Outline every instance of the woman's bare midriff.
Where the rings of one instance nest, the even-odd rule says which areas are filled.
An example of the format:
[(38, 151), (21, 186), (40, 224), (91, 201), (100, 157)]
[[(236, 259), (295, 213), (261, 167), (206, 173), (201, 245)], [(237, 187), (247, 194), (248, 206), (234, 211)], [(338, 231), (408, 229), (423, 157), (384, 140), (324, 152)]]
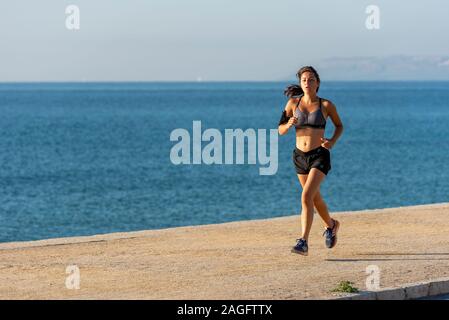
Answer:
[(313, 149), (320, 147), (322, 143), (321, 138), (324, 138), (325, 129), (309, 128), (302, 128), (300, 129), (296, 129), (296, 147), (303, 152), (307, 152)]

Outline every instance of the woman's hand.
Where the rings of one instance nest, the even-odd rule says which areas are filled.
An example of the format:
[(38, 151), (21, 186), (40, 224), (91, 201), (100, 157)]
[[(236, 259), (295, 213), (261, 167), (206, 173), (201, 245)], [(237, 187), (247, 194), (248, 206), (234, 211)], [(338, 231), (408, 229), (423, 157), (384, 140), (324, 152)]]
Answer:
[(335, 143), (334, 141), (330, 139), (331, 140), (324, 138), (320, 138), (322, 143), (321, 142), (321, 146), (322, 146), (327, 149), (331, 149)]
[(296, 124), (297, 120), (297, 118), (296, 117), (292, 117), (288, 120), (287, 124), (288, 128), (289, 128)]

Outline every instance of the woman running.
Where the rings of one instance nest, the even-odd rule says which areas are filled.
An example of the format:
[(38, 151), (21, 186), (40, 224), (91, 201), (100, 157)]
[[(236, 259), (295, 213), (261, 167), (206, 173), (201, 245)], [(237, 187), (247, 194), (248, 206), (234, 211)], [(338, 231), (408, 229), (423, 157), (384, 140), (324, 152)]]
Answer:
[[(313, 220), (313, 211), (315, 206), (326, 226), (324, 234), (327, 248), (333, 248), (337, 241), (337, 234), (340, 224), (337, 220), (331, 218), (326, 204), (320, 194), (320, 184), (324, 179), (331, 168), (330, 150), (343, 132), (343, 125), (340, 119), (335, 106), (331, 101), (317, 96), (320, 84), (320, 79), (316, 70), (310, 66), (304, 66), (297, 73), (300, 85), (289, 85), (283, 93), (290, 98), (280, 120), (278, 129), (280, 135), (286, 134), (291, 127), (295, 125), (296, 133), (296, 146), (293, 152), (293, 161), (299, 181), (303, 189), (301, 199), (302, 208), (301, 217), (302, 234), (293, 248), (292, 252), (304, 255), (308, 255), (308, 240)], [(329, 139), (324, 138), (326, 119), (329, 115), (336, 128), (333, 137)]]

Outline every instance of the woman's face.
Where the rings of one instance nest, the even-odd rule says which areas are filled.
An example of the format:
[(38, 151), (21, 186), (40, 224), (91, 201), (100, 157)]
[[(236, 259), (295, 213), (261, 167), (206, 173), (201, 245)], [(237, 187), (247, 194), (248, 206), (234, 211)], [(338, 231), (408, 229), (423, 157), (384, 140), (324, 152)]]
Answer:
[(313, 72), (305, 71), (307, 72), (303, 72), (300, 78), (300, 85), (302, 89), (305, 93), (315, 94), (319, 85), (319, 83), (316, 78)]

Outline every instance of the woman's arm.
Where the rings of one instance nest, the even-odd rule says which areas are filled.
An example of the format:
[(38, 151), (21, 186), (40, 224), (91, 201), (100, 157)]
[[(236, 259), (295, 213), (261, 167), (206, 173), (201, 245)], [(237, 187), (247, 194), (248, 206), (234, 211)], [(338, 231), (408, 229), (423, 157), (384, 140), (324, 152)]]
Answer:
[(335, 130), (333, 135), (331, 139), (328, 140), (334, 145), (339, 138), (343, 132), (343, 124), (338, 114), (336, 107), (331, 101), (327, 100), (326, 99), (325, 104), (323, 101), (323, 104), (326, 108), (328, 114), (335, 126)]
[(293, 98), (289, 99), (283, 112), (283, 114), (279, 123), (278, 130), (279, 134), (282, 135), (286, 134), (288, 132), (289, 128), (293, 126), (297, 119), (293, 117), (292, 107), (293, 99), (291, 99)]

